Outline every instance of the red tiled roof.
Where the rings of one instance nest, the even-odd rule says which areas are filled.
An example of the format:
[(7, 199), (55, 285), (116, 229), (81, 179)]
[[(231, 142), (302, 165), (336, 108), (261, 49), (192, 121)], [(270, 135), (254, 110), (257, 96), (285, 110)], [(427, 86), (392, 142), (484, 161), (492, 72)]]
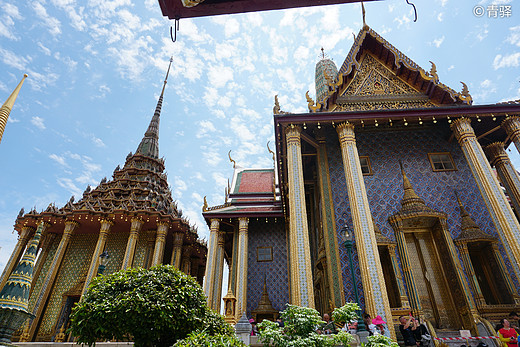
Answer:
[(274, 173), (273, 170), (266, 171), (262, 170), (263, 171), (247, 171), (240, 173), (241, 177), (240, 182), (238, 193), (266, 192), (273, 192), (273, 177)]

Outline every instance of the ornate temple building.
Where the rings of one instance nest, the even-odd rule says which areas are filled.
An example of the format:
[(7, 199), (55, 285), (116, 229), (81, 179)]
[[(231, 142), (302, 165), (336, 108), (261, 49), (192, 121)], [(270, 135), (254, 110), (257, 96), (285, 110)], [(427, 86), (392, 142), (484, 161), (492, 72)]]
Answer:
[[(227, 319), (233, 322), (244, 313), (256, 319), (273, 318), (289, 303), (317, 308), (322, 314), (355, 299), (355, 286), (363, 310), (373, 317), (380, 315), (384, 321), (397, 323), (397, 317), (411, 312), (425, 322), (434, 336), (467, 328), (474, 334), (487, 335), (494, 330), (490, 323), (520, 308), (520, 225), (514, 210), (520, 211), (520, 179), (504, 150), (513, 142), (520, 150), (520, 102), (473, 106), (466, 84), (459, 93), (441, 83), (433, 63), (428, 73), (370, 28), (364, 25), (340, 69), (325, 56), (316, 66), (316, 102), (307, 94), (309, 112), (302, 114), (283, 113), (276, 97), (274, 111), (276, 158), (273, 169), (244, 169), (236, 165), (223, 205), (203, 208), (203, 215), (210, 228), (205, 288), (209, 304), (218, 311), (224, 302)], [(221, 296), (223, 263), (229, 264), (229, 287), (223, 301)], [(396, 338), (394, 326), (389, 323), (389, 336)], [(353, 254), (353, 268), (349, 264), (349, 248)]]
[(38, 224), (41, 237), (28, 306), (35, 318), (27, 321), (17, 338), (21, 341), (57, 341), (72, 340), (64, 333), (67, 327), (72, 306), (79, 300), (100, 269), (100, 256), (109, 254), (109, 261), (106, 265), (105, 274), (132, 267), (149, 267), (160, 264), (170, 264), (193, 276), (202, 285), (206, 262), (207, 246), (199, 238), (196, 230), (182, 215), (169, 189), (163, 159), (159, 157), (158, 141), (160, 116), (167, 75), (155, 111), (148, 128), (135, 153), (129, 153), (123, 167), (117, 166), (111, 179), (103, 178), (97, 187), (88, 187), (77, 202), (73, 196), (64, 207), (59, 208), (51, 204), (42, 213), (32, 210), (27, 213), (20, 211), (14, 226), (19, 235), (18, 242), (0, 278), (0, 288), (3, 288), (36, 230)]

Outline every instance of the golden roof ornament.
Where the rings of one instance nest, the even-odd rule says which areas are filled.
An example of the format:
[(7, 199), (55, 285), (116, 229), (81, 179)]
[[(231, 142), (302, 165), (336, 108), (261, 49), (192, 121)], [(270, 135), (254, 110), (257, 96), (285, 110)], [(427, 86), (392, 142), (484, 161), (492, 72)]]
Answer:
[(208, 210), (208, 207), (207, 198), (208, 197), (204, 196), (203, 201), (203, 205), (202, 209), (204, 212)]
[(473, 100), (472, 99), (471, 94), (470, 96), (469, 91), (467, 86), (464, 82), (460, 81), (460, 83), (464, 86), (460, 94), (459, 92), (459, 97), (468, 104), (471, 105)]
[(230, 162), (233, 163), (233, 167), (235, 170), (236, 166), (236, 161), (232, 159), (230, 155), (231, 151), (232, 150), (229, 150), (228, 155)]
[(195, 7), (205, 1), (203, 0), (182, 0), (182, 3), (184, 7), (188, 8)]
[(434, 78), (434, 83), (439, 83), (439, 78), (437, 72), (436, 66), (432, 61), (428, 61), (431, 63), (431, 68), (429, 72), (429, 75)]
[[(308, 90), (305, 95), (308, 103), (308, 108), (311, 109), (315, 105), (315, 101), (310, 97), (309, 92)], [(326, 71), (327, 70), (323, 71), (326, 72)]]

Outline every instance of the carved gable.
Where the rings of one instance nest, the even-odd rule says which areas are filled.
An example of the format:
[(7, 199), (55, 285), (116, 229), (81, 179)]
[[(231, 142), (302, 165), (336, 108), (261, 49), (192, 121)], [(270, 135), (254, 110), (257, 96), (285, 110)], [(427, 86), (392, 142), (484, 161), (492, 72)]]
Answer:
[(379, 109), (396, 109), (426, 107), (433, 107), (435, 106), (426, 95), (418, 91), (399, 78), (388, 68), (370, 54), (367, 53), (362, 56), (361, 61), (353, 79), (339, 96), (336, 101), (337, 106), (335, 111), (373, 110)]

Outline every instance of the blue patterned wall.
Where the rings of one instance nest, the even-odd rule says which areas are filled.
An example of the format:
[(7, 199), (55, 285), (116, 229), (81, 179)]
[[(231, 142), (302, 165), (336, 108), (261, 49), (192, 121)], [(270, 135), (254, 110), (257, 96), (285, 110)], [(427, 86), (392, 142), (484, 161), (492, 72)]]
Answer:
[[(266, 278), (268, 296), (274, 308), (279, 311), (285, 310), (285, 306), (289, 301), (288, 270), (286, 233), (284, 224), (279, 217), (274, 223), (272, 217), (267, 224), (264, 218), (251, 218), (249, 223), (248, 232), (248, 260), (247, 313), (248, 317), (251, 317), (251, 311), (257, 308), (263, 290), (264, 278)], [(273, 247), (273, 262), (257, 262), (257, 247)]]
[[(405, 129), (388, 129), (384, 131), (368, 131), (356, 129), (357, 148), (360, 156), (369, 156), (373, 174), (364, 178), (369, 204), (376, 223), (383, 234), (395, 241), (394, 231), (388, 222), (388, 217), (399, 211), (403, 195), (402, 176), (400, 172), (399, 159), (403, 162), (404, 169), (416, 193), (425, 201), (426, 205), (435, 210), (447, 213), (447, 224), (452, 237), (456, 238), (460, 232), (460, 213), (454, 192), (458, 191), (461, 200), (467, 211), (481, 229), (488, 234), (498, 237), (493, 222), (463, 154), (456, 140), (448, 141), (451, 132), (444, 124), (435, 126)], [(327, 149), (329, 162), (333, 204), (335, 212), (337, 230), (339, 231), (345, 222), (352, 228), (352, 223), (339, 141), (335, 131), (331, 129), (327, 135)], [(450, 152), (458, 170), (446, 172), (433, 172), (428, 157), (430, 152)], [(345, 247), (341, 245), (341, 237), (338, 233), (339, 251), (341, 260), (346, 297), (346, 301), (354, 301), (352, 290), (351, 276), (348, 264), (348, 257)], [(354, 246), (354, 255), (356, 280), (362, 297), (363, 296), (356, 250)], [(509, 259), (500, 242), (500, 249), (509, 272), (513, 273)], [(514, 284), (519, 287), (517, 278), (513, 276)], [(345, 211), (347, 215), (343, 218)]]

